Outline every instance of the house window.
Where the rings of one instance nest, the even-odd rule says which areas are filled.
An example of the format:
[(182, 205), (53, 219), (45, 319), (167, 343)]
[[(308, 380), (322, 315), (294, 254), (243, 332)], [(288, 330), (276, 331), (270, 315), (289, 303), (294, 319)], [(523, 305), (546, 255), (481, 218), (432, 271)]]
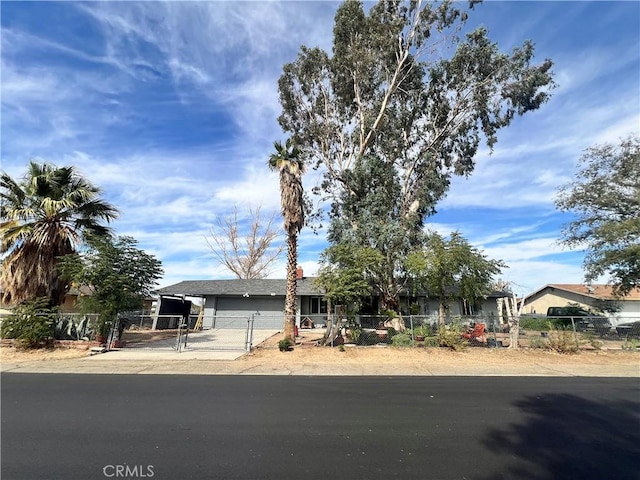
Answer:
[(327, 314), (327, 302), (321, 297), (311, 297), (311, 303), (310, 314)]

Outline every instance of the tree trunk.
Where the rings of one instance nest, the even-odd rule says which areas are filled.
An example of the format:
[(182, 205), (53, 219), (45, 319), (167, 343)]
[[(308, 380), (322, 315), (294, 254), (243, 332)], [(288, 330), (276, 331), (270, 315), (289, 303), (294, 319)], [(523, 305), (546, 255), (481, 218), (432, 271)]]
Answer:
[(284, 338), (289, 339), (295, 342), (295, 327), (296, 305), (297, 283), (297, 233), (289, 233), (287, 239), (287, 257), (288, 255), (286, 289), (285, 308), (284, 313), (285, 317), (284, 322)]
[(510, 335), (510, 342), (509, 349), (518, 349), (519, 331), (519, 319), (514, 317), (510, 324), (509, 337)]
[(439, 323), (440, 325), (444, 325), (445, 323), (445, 306), (444, 302), (441, 301), (439, 304)]
[(515, 292), (512, 298), (505, 298), (505, 305), (509, 321), (510, 329), (510, 343), (509, 348), (516, 349), (518, 348), (519, 327), (519, 322), (524, 306), (524, 296), (519, 306)]
[(339, 316), (337, 311), (334, 315), (332, 304), (330, 300), (327, 303), (327, 326), (326, 330), (324, 343), (325, 345), (329, 344), (335, 340), (338, 335), (339, 331)]
[(382, 309), (386, 310), (390, 310), (395, 312), (400, 313), (399, 299), (397, 295), (393, 295), (388, 289), (381, 289), (380, 293), (381, 295), (381, 305)]

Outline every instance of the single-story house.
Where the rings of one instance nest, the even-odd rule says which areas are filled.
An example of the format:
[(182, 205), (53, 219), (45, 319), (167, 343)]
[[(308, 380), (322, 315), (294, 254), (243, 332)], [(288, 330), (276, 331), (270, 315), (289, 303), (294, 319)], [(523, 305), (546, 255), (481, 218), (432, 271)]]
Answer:
[(628, 319), (640, 319), (640, 289), (634, 289), (623, 297), (615, 297), (611, 285), (557, 284), (548, 284), (525, 297), (524, 313), (546, 315), (548, 307), (563, 307), (572, 304), (576, 304), (585, 309), (597, 310), (603, 303), (616, 307), (616, 312), (602, 312), (610, 317), (613, 323), (618, 323)]
[(69, 290), (64, 297), (63, 302), (60, 306), (60, 311), (64, 313), (74, 313), (78, 311), (78, 301), (80, 297), (84, 296), (88, 296), (92, 294), (92, 291), (89, 287), (83, 286), (78, 287), (72, 286)]
[[(471, 305), (467, 302), (460, 298), (456, 298), (449, 306), (447, 312), (448, 316), (479, 316), (487, 318), (498, 318), (497, 298), (512, 297), (511, 293), (504, 291), (495, 290), (488, 294), (486, 298), (479, 300), (475, 305)], [(420, 306), (421, 315), (437, 316), (439, 308), (439, 304), (437, 300), (429, 297), (425, 294), (421, 294), (416, 298), (417, 302)]]
[[(203, 309), (201, 322), (204, 329), (234, 324), (238, 327), (246, 326), (246, 319), (253, 316), (255, 328), (281, 329), (283, 324), (283, 315), (286, 291), (286, 279), (228, 279), (226, 280), (189, 280), (155, 290), (160, 297), (158, 311), (158, 316), (171, 316), (165, 304), (178, 301), (176, 313), (180, 310), (179, 299), (202, 298)], [(312, 325), (317, 326), (326, 324), (327, 305), (322, 293), (314, 284), (315, 277), (304, 277), (302, 269), (298, 269), (297, 281), (296, 324), (301, 327)], [(448, 311), (449, 315), (479, 315), (490, 318), (497, 318), (497, 297), (509, 296), (507, 293), (496, 291), (474, 306), (470, 306), (461, 300), (454, 301)], [(418, 314), (437, 318), (439, 304), (422, 293), (415, 296), (401, 296), (403, 314), (409, 314), (411, 304), (418, 305)], [(378, 298), (374, 296), (361, 312), (362, 317), (376, 315), (380, 311)], [(161, 324), (157, 321), (153, 324), (157, 326)], [(167, 324), (173, 326), (175, 322)]]
[[(59, 307), (59, 311), (64, 314), (78, 313), (79, 309), (78, 302), (80, 297), (92, 295), (92, 289), (86, 286), (72, 286), (67, 293), (65, 293), (62, 304)], [(152, 311), (157, 299), (150, 297), (144, 299), (142, 309), (146, 312)], [(13, 305), (6, 305), (1, 301), (2, 295), (2, 289), (0, 286), (0, 314), (7, 315), (11, 312)]]
[[(286, 291), (286, 279), (230, 279), (226, 280), (190, 280), (156, 290), (160, 298), (158, 311), (161, 316), (165, 310), (162, 305), (167, 299), (199, 297), (203, 300), (202, 328), (207, 329), (215, 326), (230, 325), (236, 322), (240, 326), (246, 326), (246, 319), (253, 315), (255, 328), (281, 329), (283, 325), (283, 315)], [(320, 291), (314, 286), (314, 278), (304, 278), (300, 275), (297, 281), (296, 322), (299, 326), (307, 316), (316, 324), (323, 324), (326, 320), (327, 306)]]
[[(82, 286), (80, 287), (71, 287), (65, 295), (62, 303), (59, 307), (61, 313), (76, 313), (78, 310), (77, 302), (79, 297), (86, 295), (91, 295), (91, 290), (87, 287)], [(0, 307), (3, 313), (9, 314), (14, 305), (4, 304), (1, 299), (2, 297), (2, 289), (0, 286)]]

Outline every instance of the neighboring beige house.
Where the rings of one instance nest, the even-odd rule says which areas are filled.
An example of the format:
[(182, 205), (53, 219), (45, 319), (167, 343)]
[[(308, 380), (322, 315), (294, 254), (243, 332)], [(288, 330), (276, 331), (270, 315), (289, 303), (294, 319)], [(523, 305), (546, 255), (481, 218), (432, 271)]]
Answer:
[(79, 297), (91, 295), (91, 289), (85, 286), (79, 287), (71, 287), (65, 295), (63, 302), (60, 306), (60, 311), (63, 313), (73, 313), (77, 312), (78, 308), (77, 304)]
[(608, 285), (560, 284), (549, 284), (525, 297), (524, 313), (534, 313), (545, 315), (549, 307), (562, 307), (572, 304), (577, 304), (586, 309), (593, 309), (594, 302), (606, 300), (615, 302), (619, 309), (616, 313), (607, 314), (616, 324), (625, 321), (640, 320), (640, 289), (633, 290), (623, 297), (618, 298), (613, 294), (612, 287)]
[[(89, 288), (84, 286), (79, 288), (71, 287), (70, 289), (65, 295), (63, 302), (60, 306), (60, 311), (63, 313), (76, 313), (78, 309), (77, 303), (79, 297), (86, 295), (91, 295), (91, 292)], [(11, 310), (12, 306), (11, 305), (7, 305), (2, 302), (0, 305), (0, 313), (9, 314)], [(1, 294), (1, 287), (0, 292)]]
[[(63, 303), (60, 306), (60, 312), (65, 313), (78, 313), (78, 301), (79, 297), (91, 295), (92, 293), (91, 288), (84, 286), (79, 287), (71, 287), (64, 297)], [(6, 305), (1, 301), (2, 295), (0, 297), (0, 314), (8, 315), (10, 313), (12, 306), (10, 305)], [(144, 301), (143, 310), (150, 311), (155, 300), (155, 298), (148, 297)], [(3, 290), (0, 286), (0, 295)]]

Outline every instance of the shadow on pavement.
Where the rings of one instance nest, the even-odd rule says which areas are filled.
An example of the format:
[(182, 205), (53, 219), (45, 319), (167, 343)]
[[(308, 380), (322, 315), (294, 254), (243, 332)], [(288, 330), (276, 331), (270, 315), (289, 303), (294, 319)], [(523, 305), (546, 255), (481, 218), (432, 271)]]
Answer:
[(511, 461), (505, 462), (507, 468), (498, 474), (480, 477), (488, 480), (517, 478), (526, 480), (567, 479), (638, 479), (640, 474), (640, 410), (637, 402), (623, 401), (591, 401), (577, 396), (565, 394), (547, 394), (539, 396), (531, 396), (513, 403), (514, 407), (522, 411), (529, 419), (525, 424), (512, 424), (504, 428), (494, 428), (487, 433), (483, 441), (487, 449), (504, 457), (512, 457)]

